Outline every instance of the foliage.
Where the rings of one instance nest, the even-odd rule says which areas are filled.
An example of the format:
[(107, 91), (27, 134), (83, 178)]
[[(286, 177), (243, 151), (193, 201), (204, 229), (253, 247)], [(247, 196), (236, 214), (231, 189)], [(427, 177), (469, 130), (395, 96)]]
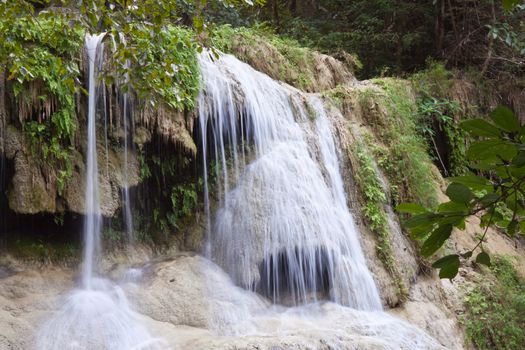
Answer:
[[(190, 1), (148, 0), (141, 2), (140, 6), (131, 5), (131, 0), (81, 0), (73, 4), (65, 0), (54, 1), (44, 0), (38, 2), (12, 1), (0, 2), (0, 12), (4, 15), (0, 24), (0, 63), (13, 62), (10, 79), (22, 80), (21, 85), (26, 75), (33, 75), (28, 65), (15, 65), (18, 60), (32, 61), (55, 60), (64, 66), (45, 72), (65, 77), (63, 83), (73, 90), (79, 80), (69, 79), (78, 76), (78, 69), (72, 69), (77, 62), (71, 59), (59, 60), (64, 52), (78, 52), (82, 40), (70, 41), (71, 33), (79, 34), (81, 30), (91, 33), (105, 32), (112, 43), (112, 70), (105, 72), (107, 80), (122, 82), (124, 89), (133, 90), (141, 97), (156, 98), (155, 92), (169, 105), (176, 109), (189, 109), (193, 107), (199, 79), (195, 54), (202, 49), (194, 33), (202, 33), (206, 26), (202, 14), (203, 7), (201, 1)], [(175, 25), (182, 23), (190, 7), (193, 11), (191, 23), (196, 32)], [(230, 6), (253, 5), (252, 0), (227, 0), (220, 3)], [(43, 43), (54, 50), (44, 57), (39, 49)], [(12, 32), (17, 30), (23, 28), (21, 35), (25, 42), (13, 38)], [(27, 41), (36, 44), (36, 50), (27, 50)], [(52, 10), (48, 9), (48, 5), (58, 5)], [(263, 4), (264, 0), (256, 0), (256, 4)], [(31, 56), (39, 54), (38, 59)]]
[[(330, 54), (337, 55), (343, 50), (347, 52), (357, 53), (358, 57), (365, 63), (362, 75), (366, 77), (380, 74), (385, 71), (398, 72), (402, 69), (411, 69), (419, 64), (418, 60), (426, 58), (431, 48), (433, 5), (429, 2), (405, 1), (385, 1), (381, 0), (344, 2), (335, 0), (310, 2), (299, 0), (290, 2), (277, 0), (278, 6), (279, 24), (275, 19), (276, 9), (262, 13), (264, 19), (271, 19), (278, 27), (280, 31), (299, 40), (304, 45), (310, 46)], [(286, 6), (286, 2), (296, 4), (295, 8)]]
[[(416, 105), (408, 87), (402, 81), (393, 79), (377, 79), (373, 82), (382, 87), (382, 90), (368, 89), (361, 92), (360, 101), (364, 108), (370, 109), (370, 114), (379, 113), (373, 122), (374, 133), (379, 140), (389, 148), (383, 149), (377, 145), (370, 144), (371, 149), (378, 160), (378, 164), (383, 168), (391, 183), (395, 187), (401, 201), (414, 200), (424, 203), (430, 207), (435, 206), (437, 202), (430, 159), (427, 153), (424, 140), (417, 130), (416, 125)], [(383, 113), (380, 108), (387, 108)], [(380, 106), (373, 106), (376, 102)]]
[(18, 103), (19, 118), (28, 137), (34, 154), (41, 156), (43, 160), (48, 160), (58, 163), (57, 184), (59, 195), (63, 190), (67, 179), (71, 176), (72, 170), (70, 149), (73, 144), (76, 129), (75, 94), (78, 89), (77, 82), (80, 75), (78, 64), (78, 53), (81, 46), (83, 32), (79, 26), (71, 26), (66, 16), (42, 11), (32, 20), (20, 17), (16, 26), (8, 27), (8, 22), (0, 21), (0, 31), (5, 40), (2, 46), (10, 55), (1, 57), (8, 73), (7, 79), (12, 81), (13, 94)]
[(171, 212), (167, 216), (168, 221), (170, 225), (179, 229), (178, 222), (181, 219), (192, 215), (198, 203), (198, 197), (197, 193), (196, 184), (192, 183), (191, 184), (179, 185), (173, 187), (171, 191), (171, 196), (170, 196), (172, 208)]
[(466, 298), (467, 313), (464, 320), (468, 337), (479, 350), (492, 349), (523, 349), (525, 345), (525, 335), (522, 331), (525, 327), (525, 281), (517, 273), (509, 259), (498, 256), (491, 267), (492, 279), (487, 278), (470, 291)]
[(154, 103), (157, 95), (172, 108), (179, 110), (192, 110), (199, 90), (199, 71), (196, 53), (198, 49), (197, 43), (193, 39), (195, 34), (191, 30), (173, 26), (166, 26), (152, 36), (150, 28), (142, 24), (130, 25), (134, 27), (132, 37), (127, 40), (127, 44), (135, 48), (128, 59), (127, 51), (116, 51), (114, 60), (119, 61), (126, 60), (137, 63), (130, 67), (128, 83), (141, 98), (147, 98), (150, 103)]
[[(465, 164), (466, 160), (465, 155), (466, 150), (465, 139), (465, 134), (462, 129), (458, 127), (453, 117), (460, 108), (458, 103), (445, 98), (441, 99), (429, 96), (425, 97), (421, 96), (418, 99), (418, 112), (419, 118), (418, 129), (425, 137), (429, 142), (432, 147), (434, 156), (439, 160), (439, 164), (445, 176), (452, 175), (463, 175), (467, 170)], [(436, 143), (437, 132), (444, 135), (446, 144), (443, 151)], [(443, 152), (445, 157), (440, 156)]]
[[(143, 207), (143, 209), (152, 212), (152, 227), (145, 221), (138, 222), (135, 226), (147, 233), (145, 238), (150, 239), (158, 233), (158, 239), (165, 240), (169, 232), (177, 232), (183, 228), (181, 222), (193, 218), (195, 213), (200, 207), (201, 202), (199, 202), (203, 185), (200, 179), (193, 176), (192, 171), (195, 166), (195, 159), (178, 153), (170, 153), (166, 156), (150, 155), (146, 157), (148, 150), (144, 150), (144, 154), (139, 155), (140, 172), (144, 182), (143, 186), (148, 189), (146, 195), (148, 201), (152, 201), (153, 208)], [(158, 191), (150, 191), (151, 187)]]
[[(452, 278), (456, 276), (460, 263), (460, 258), (468, 259), (478, 250), (476, 262), (490, 265), (490, 258), (483, 248), (488, 228), (492, 225), (505, 230), (509, 236), (525, 232), (525, 149), (525, 129), (511, 110), (505, 107), (498, 107), (490, 114), (491, 122), (480, 119), (466, 120), (459, 125), (473, 137), (480, 138), (472, 142), (467, 152), (470, 169), (477, 171), (479, 175), (473, 173), (451, 178), (446, 193), (450, 201), (439, 205), (437, 210), (432, 211), (416, 204), (403, 204), (397, 207), (399, 212), (414, 214), (411, 218), (405, 222), (405, 227), (410, 230), (411, 236), (416, 239), (424, 240), (421, 250), (422, 255), (428, 257), (434, 254), (449, 238), (454, 227), (463, 231), (467, 217), (479, 214), (484, 231), (478, 238), (478, 242), (471, 250), (446, 256), (435, 262), (433, 266), (440, 269), (440, 278)], [(504, 215), (505, 211), (511, 215)]]
[(450, 92), (453, 87), (454, 74), (445, 67), (443, 63), (429, 60), (426, 69), (411, 75), (410, 79), (417, 95), (418, 117), (417, 128), (428, 142), (430, 151), (435, 158), (436, 164), (445, 176), (451, 176), (462, 175), (466, 173), (466, 149), (465, 132), (457, 126), (459, 120), (467, 118), (473, 108), (469, 107), (464, 110), (460, 107), (459, 101), (453, 100)]

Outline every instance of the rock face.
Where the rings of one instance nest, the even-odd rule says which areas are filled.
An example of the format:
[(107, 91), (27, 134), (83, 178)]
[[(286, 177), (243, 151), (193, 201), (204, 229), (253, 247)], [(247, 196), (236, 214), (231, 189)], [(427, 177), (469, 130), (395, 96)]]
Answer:
[[(81, 152), (72, 151), (73, 174), (65, 186), (63, 194), (59, 195), (57, 180), (57, 169), (49, 162), (35, 157), (23, 132), (10, 125), (6, 128), (5, 141), (5, 157), (14, 163), (14, 174), (7, 188), (9, 207), (14, 211), (21, 214), (54, 213), (69, 211), (82, 214), (84, 210), (85, 165)], [(124, 171), (123, 167), (124, 159), (123, 150), (116, 151), (110, 147), (106, 156), (104, 144), (99, 144), (98, 151), (100, 170), (99, 178), (102, 208), (101, 208), (103, 216), (112, 216), (120, 206), (120, 188), (125, 186)], [(139, 181), (139, 167), (136, 153), (132, 150), (128, 150), (127, 186), (136, 186)]]
[[(357, 349), (364, 350), (387, 349), (444, 349), (441, 345), (420, 330), (400, 320), (379, 312), (362, 312), (331, 303), (317, 304), (294, 308), (271, 306), (257, 295), (234, 286), (228, 276), (217, 266), (199, 256), (182, 255), (173, 258), (141, 267), (142, 277), (132, 283), (127, 282), (122, 285), (132, 305), (142, 315), (137, 315), (143, 324), (157, 339), (162, 338), (166, 343), (165, 349), (320, 349)], [(35, 334), (59, 308), (72, 286), (72, 271), (53, 269), (45, 269), (38, 272), (27, 268), (2, 279), (0, 285), (0, 326), (2, 330), (0, 345), (8, 349), (32, 349)]]

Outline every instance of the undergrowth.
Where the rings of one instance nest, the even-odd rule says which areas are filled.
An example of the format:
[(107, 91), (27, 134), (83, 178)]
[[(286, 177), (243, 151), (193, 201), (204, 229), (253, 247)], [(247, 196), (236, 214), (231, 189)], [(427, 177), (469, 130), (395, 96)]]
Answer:
[(366, 145), (359, 143), (354, 151), (357, 158), (358, 164), (355, 175), (356, 180), (365, 198), (365, 203), (362, 208), (363, 213), (370, 226), (369, 227), (377, 236), (377, 242), (376, 249), (379, 258), (396, 282), (400, 296), (406, 295), (406, 289), (397, 270), (390, 239), (390, 231), (388, 223), (388, 218), (384, 208), (389, 202), (377, 173), (372, 156), (367, 150)]
[(397, 195), (393, 198), (396, 202), (415, 201), (422, 203), (428, 207), (433, 207), (437, 205), (437, 197), (431, 163), (426, 147), (425, 141), (417, 130), (416, 123), (416, 106), (408, 87), (400, 80), (386, 78), (384, 79), (374, 79), (374, 83), (382, 87), (382, 91), (374, 89), (365, 89), (360, 91), (359, 102), (364, 111), (368, 111), (369, 123), (375, 136), (379, 139), (380, 143), (389, 147), (381, 147), (378, 143), (373, 141), (369, 142), (372, 151), (380, 166), (385, 172)]
[[(467, 117), (467, 112), (462, 109), (459, 102), (450, 98), (450, 91), (453, 86), (453, 75), (442, 63), (429, 61), (426, 69), (412, 75), (410, 79), (417, 96), (417, 107), (418, 120), (417, 127), (427, 141), (430, 153), (433, 157), (445, 176), (458, 176), (463, 175), (467, 172), (466, 163), (466, 135), (458, 126), (458, 122)], [(438, 145), (440, 139), (444, 139), (444, 144)]]
[(490, 269), (491, 273), (490, 278), (486, 278), (467, 294), (466, 301), (467, 313), (463, 321), (469, 338), (479, 350), (492, 349), (501, 349), (516, 350), (525, 348), (525, 304), (525, 280), (518, 275), (509, 258), (499, 257), (494, 260)]

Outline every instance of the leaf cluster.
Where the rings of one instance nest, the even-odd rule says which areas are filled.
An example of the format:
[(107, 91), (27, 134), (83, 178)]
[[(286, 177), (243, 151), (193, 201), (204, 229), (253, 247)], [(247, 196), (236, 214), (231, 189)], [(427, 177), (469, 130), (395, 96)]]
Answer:
[(490, 115), (490, 121), (479, 119), (466, 120), (459, 126), (475, 139), (467, 151), (471, 174), (449, 178), (450, 183), (446, 191), (449, 201), (440, 204), (436, 210), (429, 210), (422, 206), (412, 203), (404, 203), (397, 207), (398, 212), (414, 215), (403, 223), (414, 239), (422, 240), (421, 254), (428, 258), (438, 251), (449, 238), (454, 227), (464, 231), (466, 218), (479, 214), (484, 232), (479, 235), (477, 244), (468, 251), (446, 256), (434, 262), (433, 266), (440, 269), (440, 278), (452, 278), (456, 276), (460, 265), (460, 258), (469, 259), (477, 249), (476, 263), (490, 265), (490, 258), (483, 248), (488, 228), (494, 226), (505, 231), (510, 236), (525, 232), (525, 137), (525, 129), (511, 110), (505, 107), (498, 107)]

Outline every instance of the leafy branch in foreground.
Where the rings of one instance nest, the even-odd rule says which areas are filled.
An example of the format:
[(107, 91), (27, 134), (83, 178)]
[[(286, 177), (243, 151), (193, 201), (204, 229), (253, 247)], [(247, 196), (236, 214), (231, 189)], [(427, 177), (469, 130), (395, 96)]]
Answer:
[(452, 279), (457, 275), (461, 259), (469, 259), (476, 253), (476, 263), (490, 265), (490, 258), (484, 249), (488, 228), (492, 226), (505, 231), (511, 237), (519, 233), (525, 235), (525, 126), (521, 125), (515, 114), (508, 107), (498, 107), (490, 115), (491, 122), (481, 119), (466, 120), (459, 126), (475, 139), (471, 143), (467, 153), (471, 174), (449, 178), (450, 183), (446, 191), (449, 201), (441, 204), (435, 209), (430, 210), (416, 203), (402, 203), (396, 208), (398, 212), (413, 215), (403, 223), (412, 238), (423, 241), (420, 252), (425, 258), (435, 254), (451, 236), (453, 228), (465, 230), (465, 220), (472, 216), (480, 216), (480, 227), (484, 229), (477, 237), (477, 243), (469, 250), (445, 256), (434, 262), (432, 267), (440, 269), (439, 277)]

